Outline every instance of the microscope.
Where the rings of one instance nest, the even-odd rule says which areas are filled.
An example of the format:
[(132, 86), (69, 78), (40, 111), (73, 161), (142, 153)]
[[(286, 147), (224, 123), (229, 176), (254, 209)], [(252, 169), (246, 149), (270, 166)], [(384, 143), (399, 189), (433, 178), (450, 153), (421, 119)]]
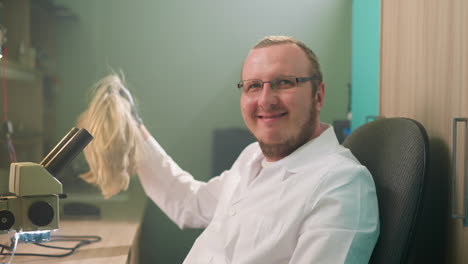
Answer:
[[(62, 139), (46, 156), (39, 164), (31, 162), (19, 162), (11, 163), (9, 175), (7, 179), (2, 179), (1, 186), (8, 187), (7, 192), (4, 188), (4, 193), (0, 193), (0, 234), (4, 234), (12, 231), (25, 234), (40, 233), (47, 233), (50, 238), (50, 231), (59, 229), (59, 200), (66, 197), (62, 190), (62, 184), (57, 180), (55, 176), (84, 149), (93, 138), (87, 130), (73, 127)], [(25, 235), (24, 240), (32, 240), (24, 242), (34, 242), (38, 239)], [(47, 238), (42, 237), (41, 240), (47, 240)]]

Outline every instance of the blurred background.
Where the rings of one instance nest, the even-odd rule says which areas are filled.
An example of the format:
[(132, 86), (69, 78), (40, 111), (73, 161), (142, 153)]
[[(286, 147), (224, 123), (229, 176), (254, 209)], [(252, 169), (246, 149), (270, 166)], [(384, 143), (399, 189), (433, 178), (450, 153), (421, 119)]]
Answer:
[(299, 0), (289, 1), (220, 1), (212, 0), (190, 1), (143, 1), (133, 2), (121, 0), (81, 1), (55, 1), (70, 9), (78, 18), (61, 21), (57, 24), (57, 76), (59, 80), (57, 102), (57, 135), (63, 135), (86, 107), (88, 90), (93, 84), (112, 70), (121, 71), (125, 74), (129, 88), (137, 99), (144, 122), (158, 141), (179, 164), (201, 179), (211, 178), (211, 142), (214, 129), (229, 127), (244, 127), (239, 108), (239, 92), (236, 87), (240, 77), (240, 68), (250, 48), (265, 35), (289, 35), (300, 39), (312, 48), (319, 56), (326, 84), (326, 101), (322, 116), (325, 122), (346, 118), (348, 99), (347, 85), (350, 81), (351, 31), (351, 2), (342, 0), (322, 1)]
[[(207, 180), (224, 168), (215, 165), (216, 156), (215, 135), (218, 130), (245, 130), (239, 107), (240, 94), (235, 85), (239, 80), (241, 66), (249, 50), (258, 40), (267, 35), (290, 35), (306, 43), (319, 57), (326, 85), (325, 105), (320, 118), (329, 124), (336, 120), (346, 120), (349, 109), (349, 84), (351, 80), (351, 33), (352, 0), (296, 0), (284, 1), (250, 0), (227, 1), (211, 0), (188, 1), (176, 0), (168, 1), (82, 0), (78, 1), (60, 0), (1, 0), (0, 23), (6, 27), (5, 58), (2, 62), (8, 88), (8, 114), (15, 128), (14, 140), (19, 160), (38, 162), (75, 123), (79, 115), (88, 106), (90, 89), (97, 81), (113, 71), (122, 72), (125, 76), (128, 87), (135, 97), (145, 124), (156, 139), (182, 168), (193, 174), (196, 179)], [(109, 201), (104, 201), (97, 191), (79, 197), (95, 204), (112, 204), (107, 209), (117, 216), (132, 214), (132, 208), (146, 208), (140, 244), (143, 260), (165, 263), (181, 263), (200, 230), (180, 230), (151, 203), (147, 204), (138, 181), (135, 177), (129, 190)], [(83, 160), (79, 158), (63, 178), (80, 180), (72, 175), (83, 171)], [(1, 166), (5, 170), (8, 166), (8, 156), (3, 144), (0, 154)], [(64, 183), (64, 188), (74, 191), (69, 184)], [(128, 201), (124, 206), (119, 205), (120, 200)]]

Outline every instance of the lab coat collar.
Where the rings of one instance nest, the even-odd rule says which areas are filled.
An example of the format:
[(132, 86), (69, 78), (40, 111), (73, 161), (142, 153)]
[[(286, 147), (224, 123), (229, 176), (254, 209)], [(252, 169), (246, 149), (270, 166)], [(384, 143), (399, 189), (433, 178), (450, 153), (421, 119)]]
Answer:
[(261, 183), (271, 182), (271, 183), (283, 181), (293, 175), (299, 172), (311, 163), (309, 158), (316, 159), (316, 157), (326, 155), (329, 153), (335, 152), (339, 144), (332, 126), (328, 124), (325, 125), (329, 126), (317, 137), (311, 140), (286, 157), (278, 161), (269, 164), (264, 168), (262, 168), (262, 160), (265, 158), (257, 142), (256, 145), (256, 149), (246, 165), (241, 167), (240, 175), (244, 175), (241, 179), (240, 185), (242, 189), (246, 188), (252, 183), (255, 185)]
[(281, 178), (283, 180), (299, 172), (304, 168), (308, 166), (310, 162), (304, 159), (308, 157), (315, 159), (315, 157), (326, 155), (329, 153), (335, 152), (339, 144), (332, 126), (328, 124), (325, 124), (329, 127), (324, 131), (317, 137), (311, 140), (299, 148), (288, 156), (278, 161), (272, 163), (266, 168), (276, 169), (278, 172), (283, 174)]
[(302, 146), (288, 156), (278, 161), (269, 164), (264, 168), (262, 168), (262, 160), (265, 158), (258, 144), (250, 159), (245, 166), (242, 166), (240, 170), (240, 175), (244, 175), (240, 179), (239, 185), (233, 198), (233, 204), (237, 203), (248, 197), (250, 192), (248, 190), (253, 186), (262, 186), (277, 183), (283, 181), (304, 169), (311, 163), (309, 158), (316, 159), (316, 157), (330, 153), (335, 152), (339, 144), (332, 126), (327, 124), (328, 128), (320, 135)]

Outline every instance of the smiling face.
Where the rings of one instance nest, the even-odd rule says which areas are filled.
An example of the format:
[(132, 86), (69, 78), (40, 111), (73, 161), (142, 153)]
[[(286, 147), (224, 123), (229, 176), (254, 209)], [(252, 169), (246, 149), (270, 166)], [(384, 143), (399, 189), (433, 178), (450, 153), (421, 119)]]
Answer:
[[(323, 104), (324, 92), (324, 86), (322, 82), (317, 88), (317, 92), (313, 94), (313, 85), (311, 81), (297, 83), (297, 87), (279, 91), (273, 91), (269, 83), (265, 83), (262, 90), (254, 96), (242, 92), (241, 99), (241, 110), (244, 121), (248, 128), (258, 141), (263, 152), (268, 161), (275, 161), (285, 157), (301, 146), (321, 133), (319, 114)], [(244, 63), (242, 74), (242, 80), (259, 79), (265, 82), (278, 77), (283, 76), (310, 77), (312, 72), (310, 63), (304, 51), (294, 44), (288, 43), (252, 49)]]

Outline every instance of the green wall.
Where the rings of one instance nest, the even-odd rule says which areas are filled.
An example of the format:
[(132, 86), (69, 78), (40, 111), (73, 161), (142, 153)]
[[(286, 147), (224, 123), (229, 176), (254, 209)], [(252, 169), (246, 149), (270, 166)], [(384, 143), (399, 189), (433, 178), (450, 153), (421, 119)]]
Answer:
[[(351, 48), (351, 0), (295, 0), (285, 1), (251, 0), (226, 1), (212, 0), (186, 1), (177, 0), (169, 1), (82, 0), (78, 1), (58, 0), (56, 2), (69, 7), (79, 16), (79, 20), (63, 19), (59, 25), (59, 74), (60, 80), (58, 110), (58, 136), (66, 133), (86, 106), (88, 88), (112, 69), (121, 70), (125, 73), (129, 86), (138, 100), (144, 122), (155, 137), (180, 166), (194, 175), (197, 179), (204, 180), (211, 178), (212, 133), (215, 128), (243, 127), (239, 106), (239, 93), (235, 85), (239, 79), (241, 65), (250, 47), (263, 36), (280, 34), (294, 36), (309, 45), (320, 58), (326, 84), (325, 106), (322, 113), (322, 120), (329, 123), (333, 120), (346, 118), (348, 97), (347, 84), (350, 80)], [(197, 231), (180, 231), (159, 211), (152, 206), (148, 217), (153, 223), (144, 225), (146, 240), (153, 239), (142, 247), (155, 263), (180, 263), (198, 233)]]
[(352, 0), (352, 40), (351, 85), (352, 89), (351, 102), (352, 117), (351, 128), (352, 130), (363, 124), (368, 116), (377, 116), (379, 112), (379, 83), (380, 61), (380, 0), (366, 1), (368, 0)]

